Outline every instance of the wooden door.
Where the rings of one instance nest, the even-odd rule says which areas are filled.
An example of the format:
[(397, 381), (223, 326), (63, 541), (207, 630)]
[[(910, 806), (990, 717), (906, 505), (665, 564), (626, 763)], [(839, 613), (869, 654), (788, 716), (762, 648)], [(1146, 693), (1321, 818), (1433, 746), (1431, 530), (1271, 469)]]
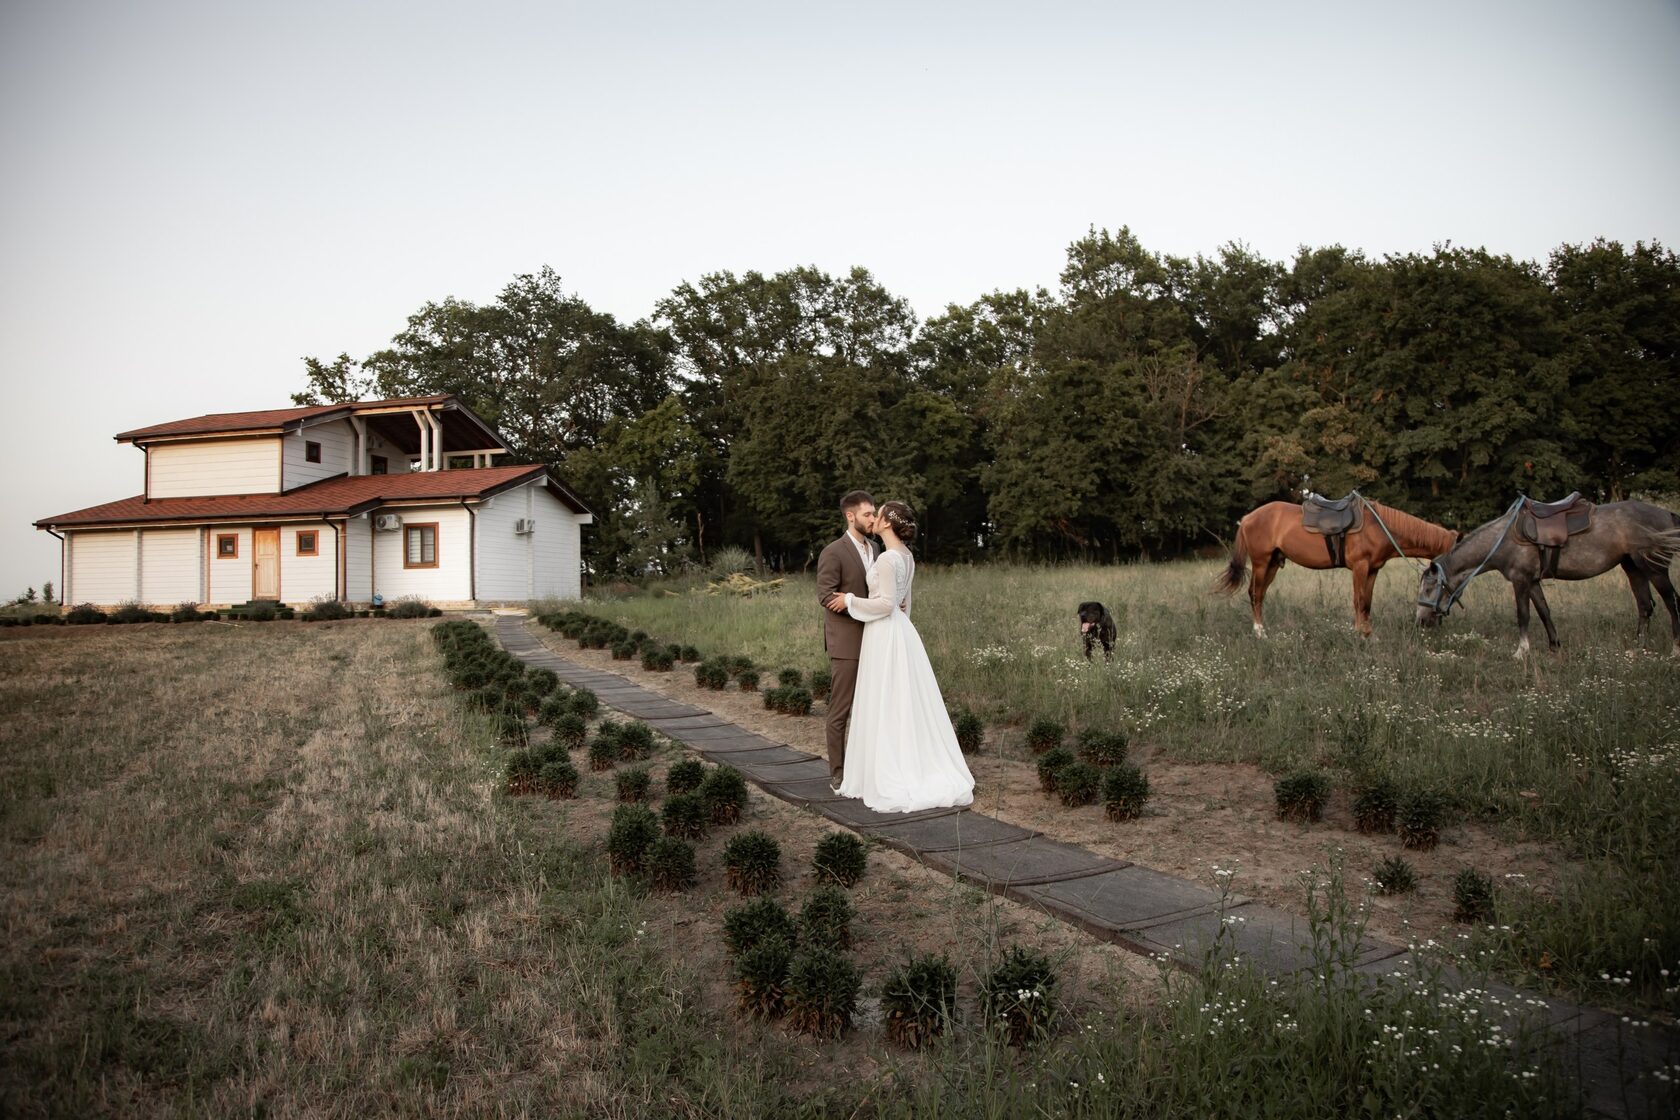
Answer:
[(276, 600), (280, 599), (280, 530), (276, 529), (257, 529), (253, 531), (253, 599)]

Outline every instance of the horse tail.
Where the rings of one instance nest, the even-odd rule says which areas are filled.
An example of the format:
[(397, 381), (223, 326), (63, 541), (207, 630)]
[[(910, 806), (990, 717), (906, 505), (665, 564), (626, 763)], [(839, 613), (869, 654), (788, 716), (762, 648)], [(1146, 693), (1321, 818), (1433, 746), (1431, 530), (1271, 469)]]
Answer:
[(1243, 587), (1249, 573), (1248, 565), (1249, 551), (1245, 536), (1246, 521), (1240, 524), (1233, 543), (1233, 549), (1226, 568), (1216, 579), (1213, 590), (1217, 594), (1228, 596), (1232, 595)]

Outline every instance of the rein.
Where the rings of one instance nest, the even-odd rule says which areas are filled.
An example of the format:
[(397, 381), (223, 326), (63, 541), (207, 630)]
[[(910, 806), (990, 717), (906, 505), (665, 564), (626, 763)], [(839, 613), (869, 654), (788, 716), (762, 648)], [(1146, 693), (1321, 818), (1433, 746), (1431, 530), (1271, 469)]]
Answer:
[(1447, 582), (1445, 568), (1437, 561), (1432, 561), (1428, 569), (1437, 571), (1438, 577), (1434, 600), (1426, 600), (1420, 596), (1418, 605), (1429, 607), (1440, 615), (1447, 615), (1475, 577), (1481, 573), (1508, 537), (1517, 520), (1518, 515), (1527, 499), (1520, 495), (1508, 510), (1504, 527), (1498, 540), (1477, 566), (1448, 597), (1444, 607), (1441, 601)]

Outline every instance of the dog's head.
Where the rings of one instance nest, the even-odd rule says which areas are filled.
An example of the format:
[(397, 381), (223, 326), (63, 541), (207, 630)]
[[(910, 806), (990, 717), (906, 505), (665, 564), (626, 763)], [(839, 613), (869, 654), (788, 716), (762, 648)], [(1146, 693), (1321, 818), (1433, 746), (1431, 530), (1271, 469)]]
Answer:
[(1091, 601), (1080, 604), (1078, 608), (1078, 617), (1080, 621), (1080, 630), (1082, 634), (1099, 625), (1103, 618), (1107, 614), (1106, 610), (1100, 602)]

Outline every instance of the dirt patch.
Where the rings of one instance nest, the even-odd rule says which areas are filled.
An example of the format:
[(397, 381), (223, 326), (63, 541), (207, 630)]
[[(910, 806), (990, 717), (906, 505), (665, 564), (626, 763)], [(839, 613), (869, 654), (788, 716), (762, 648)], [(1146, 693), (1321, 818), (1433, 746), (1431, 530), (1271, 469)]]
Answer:
[[(1568, 861), (1547, 845), (1506, 839), (1494, 829), (1469, 822), (1444, 830), (1439, 848), (1425, 852), (1404, 850), (1393, 835), (1369, 836), (1354, 830), (1346, 792), (1335, 793), (1322, 822), (1308, 826), (1275, 818), (1271, 775), (1248, 764), (1189, 764), (1158, 758), (1146, 743), (1134, 746), (1134, 758), (1149, 777), (1152, 795), (1144, 818), (1122, 823), (1107, 821), (1100, 804), (1070, 809), (1040, 791), (1035, 765), (1018, 729), (989, 727), (983, 748), (968, 759), (976, 780), (976, 810), (1097, 852), (1213, 886), (1213, 868), (1235, 869), (1234, 890), (1278, 909), (1304, 912), (1301, 872), (1324, 867), (1338, 848), (1351, 879), (1366, 878), (1383, 858), (1400, 854), (1417, 869), (1418, 889), (1409, 895), (1376, 898), (1369, 932), (1398, 943), (1464, 930), (1452, 920), (1454, 874), (1471, 866), (1499, 880), (1510, 875), (1541, 891), (1549, 890)], [(813, 755), (826, 758), (823, 704), (817, 704), (811, 717), (789, 717), (765, 710), (760, 694), (699, 689), (687, 666), (668, 672), (643, 671), (636, 662), (613, 660), (608, 652), (581, 649), (555, 632), (530, 627), (551, 649), (578, 663), (620, 674), (644, 687), (715, 712), (719, 717)]]

